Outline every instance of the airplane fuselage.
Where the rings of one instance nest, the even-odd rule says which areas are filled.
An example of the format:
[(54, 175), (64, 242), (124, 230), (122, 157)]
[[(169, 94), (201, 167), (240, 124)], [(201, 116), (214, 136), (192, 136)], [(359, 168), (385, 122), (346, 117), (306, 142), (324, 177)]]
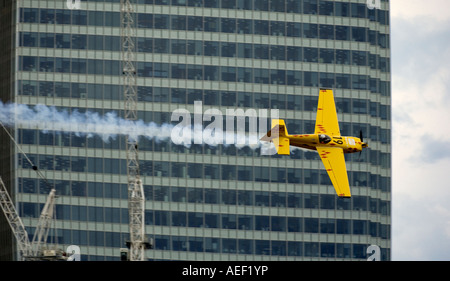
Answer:
[(357, 137), (341, 136), (330, 136), (323, 134), (303, 134), (299, 135), (289, 135), (285, 137), (289, 138), (290, 144), (292, 146), (313, 150), (317, 150), (317, 147), (334, 147), (343, 149), (344, 153), (353, 153), (362, 151), (363, 148), (368, 146)]

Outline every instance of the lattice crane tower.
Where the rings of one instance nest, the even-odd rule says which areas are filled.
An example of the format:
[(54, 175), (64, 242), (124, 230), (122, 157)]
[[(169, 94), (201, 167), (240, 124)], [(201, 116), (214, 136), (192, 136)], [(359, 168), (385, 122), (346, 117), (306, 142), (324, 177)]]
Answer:
[[(145, 201), (142, 182), (140, 178), (138, 154), (138, 141), (137, 137), (132, 137), (132, 126), (130, 126), (129, 131), (126, 135), (127, 163), (128, 189), (128, 205), (130, 233), (129, 250), (129, 261), (141, 261), (145, 260), (145, 249), (151, 246), (146, 242), (145, 231), (144, 217), (145, 207)], [(135, 30), (134, 9), (131, 0), (121, 0), (121, 29), (122, 51), (123, 83), (125, 103), (124, 110), (124, 117), (126, 120), (133, 121), (137, 120), (137, 99), (135, 49), (134, 38), (135, 40)]]

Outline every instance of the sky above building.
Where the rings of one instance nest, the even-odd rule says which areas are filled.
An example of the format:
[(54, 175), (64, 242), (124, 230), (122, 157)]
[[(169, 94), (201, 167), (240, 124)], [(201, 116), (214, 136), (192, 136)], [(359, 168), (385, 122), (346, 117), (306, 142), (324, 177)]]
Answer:
[(393, 174), (392, 180), (392, 260), (424, 260), (429, 261), (450, 260), (450, 102), (450, 6), (450, 0), (391, 0), (392, 101)]

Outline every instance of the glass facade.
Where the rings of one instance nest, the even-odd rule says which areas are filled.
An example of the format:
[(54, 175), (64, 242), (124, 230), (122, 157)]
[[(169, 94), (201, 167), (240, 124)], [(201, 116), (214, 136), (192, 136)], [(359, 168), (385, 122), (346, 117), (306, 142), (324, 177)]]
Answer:
[[(313, 133), (319, 88), (334, 88), (342, 135), (358, 135), (361, 130), (371, 146), (359, 155), (346, 155), (353, 198), (338, 199), (317, 153), (297, 149), (288, 156), (265, 156), (257, 149), (192, 144), (188, 147), (145, 139), (139, 139), (141, 173), (144, 184), (146, 203), (145, 221), (147, 234), (154, 239), (154, 249), (147, 251), (147, 258), (157, 260), (321, 260), (367, 259), (366, 248), (371, 245), (380, 245), (383, 260), (390, 260), (391, 194), (391, 100), (389, 2), (382, 0), (380, 9), (369, 9), (366, 0), (338, 1), (300, 0), (136, 0), (136, 37), (138, 117), (145, 122), (170, 123), (171, 112), (178, 108), (191, 108), (195, 100), (224, 111), (229, 108), (279, 109), (280, 117), (285, 119), (289, 132)], [(28, 1), (17, 3), (15, 64), (16, 73), (12, 100), (17, 103), (50, 105), (69, 112), (93, 111), (101, 115), (112, 111), (121, 112), (123, 105), (120, 53), (120, 0), (81, 1), (81, 9), (68, 9), (64, 1)], [(125, 141), (122, 135), (105, 143), (100, 137), (34, 130), (16, 127), (15, 135), (22, 148), (60, 194), (56, 207), (57, 231), (52, 238), (64, 245), (80, 245), (82, 260), (117, 260), (128, 236), (128, 226)], [(39, 179), (27, 161), (16, 150), (13, 181), (16, 185), (18, 206), (29, 233), (33, 233), (44, 200), (49, 191), (48, 184)]]

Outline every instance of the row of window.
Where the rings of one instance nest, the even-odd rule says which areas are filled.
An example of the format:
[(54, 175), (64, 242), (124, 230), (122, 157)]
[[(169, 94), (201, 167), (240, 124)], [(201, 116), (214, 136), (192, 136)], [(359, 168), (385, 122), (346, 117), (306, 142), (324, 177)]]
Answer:
[[(365, 51), (360, 51), (340, 50), (321, 48), (306, 48), (294, 46), (273, 45), (229, 42), (188, 40), (174, 39), (142, 38), (141, 37), (136, 40), (136, 48), (138, 52), (204, 56), (236, 57), (241, 58), (292, 61), (315, 62), (320, 63), (365, 66), (370, 66), (371, 69), (378, 69), (384, 72), (389, 72), (390, 59), (371, 54)], [(83, 35), (44, 33), (22, 32), (20, 36), (20, 46), (29, 47), (56, 48), (120, 51), (120, 37), (114, 36)]]
[[(239, 190), (184, 187), (156, 186), (144, 185), (144, 191), (146, 200), (150, 201), (165, 202), (180, 202), (206, 204), (216, 204), (246, 206), (275, 207), (286, 208), (298, 208), (330, 210), (343, 210), (368, 211), (385, 215), (390, 215), (390, 202), (378, 199), (355, 195), (350, 199), (342, 200), (333, 194), (314, 194), (304, 193)], [(128, 199), (128, 193), (126, 184), (94, 182), (84, 182), (74, 181), (56, 180), (51, 182), (59, 195), (66, 196), (82, 196), (102, 198)], [(44, 194), (48, 194), (50, 189), (50, 182), (46, 182), (31, 178), (20, 178), (19, 183), (19, 190), (23, 193), (33, 194), (37, 193)]]
[[(389, 35), (363, 27), (357, 27), (334, 25), (305, 23), (276, 21), (243, 19), (211, 17), (157, 14), (142, 14), (137, 14), (137, 28), (162, 29), (185, 31), (194, 31), (217, 32), (239, 34), (247, 34), (281, 36), (318, 39), (351, 41), (358, 42), (368, 42), (373, 45), (383, 48), (389, 48)], [(45, 14), (44, 23), (53, 24), (62, 24), (85, 25), (104, 26), (120, 26), (120, 13), (97, 11), (77, 11), (78, 15), (72, 15), (72, 22), (70, 22), (70, 11), (64, 10), (42, 9), (31, 9), (23, 8), (21, 22), (34, 23), (42, 22), (43, 13)], [(41, 13), (41, 20), (39, 21), (38, 13)], [(61, 17), (55, 17), (55, 14), (61, 14)], [(104, 14), (108, 20), (103, 21)]]
[[(366, 18), (372, 21), (376, 21), (384, 25), (389, 23), (389, 11), (377, 9), (368, 9), (367, 3), (350, 3), (338, 1), (310, 0), (137, 0), (137, 4), (147, 4), (197, 7), (231, 9), (248, 10), (295, 13), (331, 16), (361, 18)], [(120, 2), (120, 0), (90, 0), (96, 2)]]
[[(285, 256), (308, 257), (343, 258), (366, 259), (367, 255), (366, 251), (369, 244), (363, 244), (313, 242), (279, 241), (226, 238), (196, 237), (169, 235), (154, 235), (154, 249), (165, 251), (185, 251), (201, 253), (218, 253), (231, 254)], [(49, 233), (49, 240), (56, 241), (60, 244), (85, 246), (110, 247), (117, 248), (124, 247), (127, 240), (128, 234), (115, 232), (61, 229), (56, 229), (57, 234)], [(81, 255), (81, 261), (92, 260), (119, 260), (119, 256), (118, 249), (116, 257), (101, 257), (85, 255)], [(387, 261), (388, 249), (381, 249), (382, 259)], [(34, 233), (34, 228), (27, 228), (28, 233)]]
[[(20, 129), (19, 134), (19, 143), (24, 144), (47, 146), (72, 147), (80, 147), (100, 149), (123, 149), (125, 142), (125, 136), (120, 136), (106, 141), (100, 136), (81, 136), (75, 133), (46, 132), (28, 129)], [(182, 153), (212, 155), (261, 157), (261, 148), (251, 148), (247, 146), (241, 147), (237, 147), (233, 145), (221, 145), (213, 146), (197, 144), (192, 144), (188, 147), (181, 145), (177, 145), (169, 141), (162, 141), (150, 140), (146, 138), (139, 138), (139, 151), (148, 151)], [(391, 168), (391, 158), (389, 153), (385, 153), (378, 150), (367, 148), (364, 153), (358, 154), (346, 154), (345, 157), (347, 161), (367, 163), (384, 168)], [(274, 158), (280, 158), (314, 160), (321, 160), (316, 152), (297, 149), (293, 149), (289, 156), (273, 155), (269, 157)], [(381, 135), (380, 139), (382, 143), (386, 143), (382, 136), (389, 131), (382, 129), (381, 134), (378, 127), (371, 127), (371, 133)], [(356, 124), (352, 124), (356, 135), (359, 135)], [(378, 141), (374, 137), (370, 141)], [(297, 122), (296, 123), (299, 127), (302, 125)], [(310, 121), (310, 126), (315, 126)], [(295, 120), (300, 122), (303, 120)]]
[[(233, 9), (263, 11), (310, 14), (315, 15), (361, 18), (366, 18), (372, 21), (376, 21), (382, 24), (388, 24), (388, 18), (389, 12), (377, 9), (368, 9), (366, 3), (350, 3), (338, 1), (310, 0), (137, 0), (137, 4), (145, 4), (168, 5), (178, 6), (199, 7), (212, 8)], [(96, 1), (103, 2), (103, 0), (93, 0)], [(109, 0), (105, 0), (107, 3)]]
[[(247, 181), (281, 183), (296, 184), (309, 184), (330, 186), (331, 184), (327, 173), (322, 170), (275, 167), (228, 165), (160, 161), (140, 160), (140, 173), (144, 176), (202, 179), (233, 181)], [(29, 154), (28, 157), (40, 170), (46, 170), (98, 173), (122, 175), (127, 174), (126, 159), (98, 158), (91, 157)], [(390, 185), (390, 178), (366, 172), (348, 171), (351, 186), (371, 187), (375, 189), (388, 190)], [(25, 169), (31, 169), (29, 162), (19, 156), (19, 166)]]
[[(138, 64), (138, 76), (147, 77), (197, 80), (250, 83), (329, 88), (349, 89), (360, 90), (369, 90), (375, 93), (379, 93), (384, 96), (390, 96), (390, 83), (378, 79), (374, 79), (367, 75), (315, 72), (291, 70), (236, 67), (205, 65), (142, 62)], [(121, 75), (120, 68), (120, 61), (70, 58), (23, 56), (19, 56), (19, 70), (24, 71), (31, 71), (84, 74), (103, 75)]]
[[(191, 105), (196, 101), (202, 101), (202, 104), (214, 106), (242, 107), (258, 109), (264, 109), (297, 110), (309, 112), (316, 110), (318, 97), (314, 96), (286, 94), (279, 94), (226, 91), (214, 91), (195, 89), (137, 86), (138, 101), (147, 102), (161, 102)], [(18, 80), (18, 94), (28, 96), (72, 98), (83, 98), (103, 100), (123, 100), (123, 95), (120, 85), (114, 85), (87, 83), (77, 83), (29, 80)], [(383, 120), (390, 120), (390, 106), (364, 99), (352, 98), (345, 98), (335, 97), (336, 108), (338, 113), (361, 114), (370, 114), (371, 117), (379, 117)], [(147, 122), (152, 120), (143, 120)]]
[[(141, 0), (137, 0), (137, 4), (148, 4), (199, 7), (212, 8), (234, 9), (264, 11), (280, 12), (317, 15), (359, 18), (366, 18), (371, 21), (375, 21), (383, 25), (389, 25), (389, 11), (378, 9), (368, 9), (367, 3), (352, 3), (332, 1), (314, 0), (230, 0)], [(84, 19), (87, 11), (79, 10), (56, 10), (52, 12), (53, 9), (42, 9), (39, 15), (30, 13), (31, 8), (22, 8), (21, 14), (25, 19), (28, 15), (33, 17), (32, 21), (43, 23), (50, 23), (71, 24), (70, 16), (75, 17), (77, 21), (82, 23), (87, 24), (87, 20)], [(88, 16), (90, 25), (116, 24), (117, 16), (110, 12), (105, 12), (105, 18), (96, 19), (94, 16)], [(120, 0), (105, 0), (105, 2), (120, 2)], [(103, 2), (103, 0), (93, 0), (90, 2)]]
[[(380, 237), (384, 239), (389, 239), (389, 226), (380, 223), (363, 220), (334, 219), (275, 216), (244, 215), (171, 211), (145, 210), (145, 225), (203, 228), (211, 228), (235, 230), (264, 231), (279, 232), (302, 233), (339, 234), (368, 235), (374, 237)], [(87, 221), (99, 223), (117, 223), (128, 224), (128, 212), (126, 208), (94, 207), (89, 206), (61, 205), (57, 204), (55, 207), (55, 215), (58, 220), (83, 221)], [(23, 217), (39, 217), (38, 203), (20, 203)]]

